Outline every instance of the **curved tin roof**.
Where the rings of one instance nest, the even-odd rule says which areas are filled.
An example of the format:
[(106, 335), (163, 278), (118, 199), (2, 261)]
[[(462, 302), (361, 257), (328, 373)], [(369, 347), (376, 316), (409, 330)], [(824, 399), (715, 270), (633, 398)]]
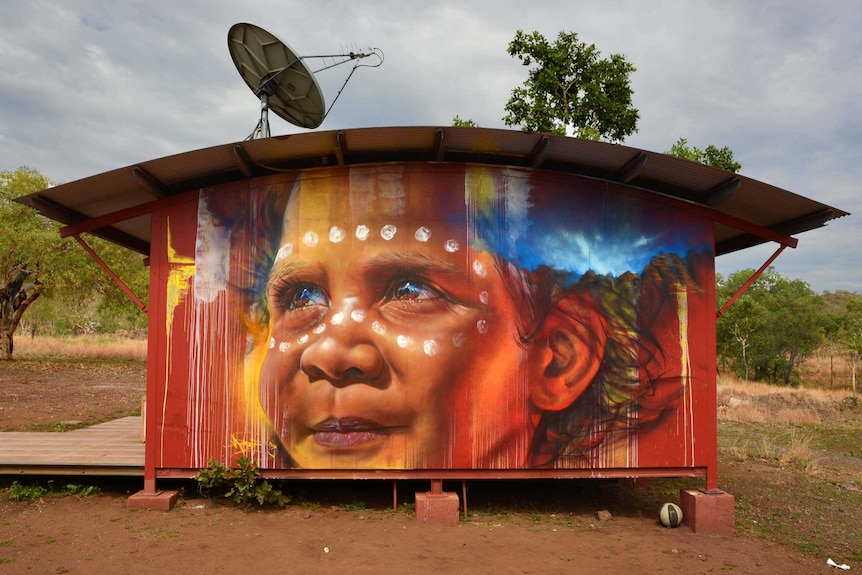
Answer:
[(88, 231), (144, 254), (149, 254), (151, 212), (172, 199), (201, 187), (288, 170), (337, 165), (410, 161), (476, 163), (518, 166), (574, 174), (622, 183), (653, 193), (683, 200), (715, 221), (716, 256), (770, 241), (796, 247), (795, 234), (820, 227), (830, 220), (849, 214), (844, 211), (744, 176), (667, 155), (620, 145), (567, 137), (497, 129), (450, 127), (382, 127), (312, 132), (225, 144), (151, 160), (46, 189), (18, 199), (46, 216), (67, 225), (61, 232), (66, 236)]

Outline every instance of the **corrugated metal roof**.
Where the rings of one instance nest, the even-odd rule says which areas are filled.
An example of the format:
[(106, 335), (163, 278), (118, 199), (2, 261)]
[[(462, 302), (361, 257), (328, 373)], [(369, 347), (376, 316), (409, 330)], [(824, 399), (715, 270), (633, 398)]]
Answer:
[(827, 221), (848, 215), (845, 211), (744, 176), (662, 154), (616, 144), (508, 130), (452, 127), (386, 127), (313, 132), (231, 143), (160, 158), (121, 168), (37, 192), (19, 199), (54, 220), (71, 225), (64, 233), (87, 231), (148, 255), (150, 239), (150, 214), (158, 202), (201, 187), (286, 170), (336, 165), (405, 161), (439, 161), (524, 166), (625, 183), (656, 194), (685, 200), (715, 220), (716, 256), (773, 240), (788, 244), (789, 236), (825, 225)]

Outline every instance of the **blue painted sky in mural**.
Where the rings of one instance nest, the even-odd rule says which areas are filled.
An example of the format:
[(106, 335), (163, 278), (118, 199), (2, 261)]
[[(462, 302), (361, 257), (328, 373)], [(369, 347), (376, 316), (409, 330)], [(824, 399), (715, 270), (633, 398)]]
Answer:
[[(862, 161), (862, 34), (862, 13), (856, 0), (817, 2), (671, 0), (667, 2), (550, 0), (526, 12), (519, 0), (417, 3), (392, 0), (341, 2), (190, 0), (179, 3), (165, 0), (39, 2), (10, 0), (4, 2), (0, 33), (0, 169), (36, 168), (56, 182), (67, 182), (150, 159), (246, 138), (258, 120), (259, 104), (238, 75), (227, 51), (227, 30), (236, 22), (258, 23), (290, 43), (302, 55), (378, 46), (386, 53), (382, 68), (358, 71), (319, 130), (398, 125), (449, 125), (456, 114), (486, 127), (500, 128), (510, 90), (525, 80), (525, 69), (505, 51), (516, 29), (537, 30), (552, 39), (559, 30), (573, 30), (604, 53), (621, 53), (638, 68), (632, 77), (635, 105), (640, 112), (639, 130), (625, 144), (661, 153), (682, 136), (698, 147), (729, 145), (742, 165), (743, 174), (854, 213), (822, 229), (801, 235), (798, 249), (786, 251), (775, 263), (778, 272), (809, 282), (817, 291), (847, 289), (862, 292), (862, 255), (843, 246), (862, 246)], [(718, 258), (720, 273), (761, 265), (776, 247), (772, 244)], [(345, 76), (338, 70), (318, 74), (328, 104), (333, 99)], [(272, 116), (273, 135), (304, 132)]]
[(547, 207), (534, 217), (520, 241), (515, 243), (517, 264), (522, 268), (531, 270), (543, 265), (579, 276), (588, 271), (616, 277), (626, 272), (641, 273), (653, 257), (663, 253), (673, 254), (683, 257), (691, 250), (705, 250), (708, 231), (703, 226), (686, 223), (681, 214), (666, 208), (656, 209), (635, 201), (628, 205), (625, 199), (616, 198), (614, 210), (603, 210), (597, 202), (588, 208), (589, 202), (578, 204), (577, 209), (566, 209), (558, 203), (552, 210)]

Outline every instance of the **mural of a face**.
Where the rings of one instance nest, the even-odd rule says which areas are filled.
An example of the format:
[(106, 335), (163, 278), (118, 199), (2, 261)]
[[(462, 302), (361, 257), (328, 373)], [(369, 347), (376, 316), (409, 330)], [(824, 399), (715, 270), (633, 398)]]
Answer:
[[(245, 454), (268, 470), (313, 469), (603, 469), (692, 464), (698, 454), (690, 408), (696, 390), (713, 383), (712, 336), (701, 326), (713, 320), (712, 222), (648, 198), (636, 190), (592, 180), (508, 167), (416, 163), (324, 168), (273, 175), (203, 191), (197, 206), (197, 228), (170, 227), (168, 239), (194, 237), (194, 260), (177, 259), (179, 280), (194, 274), (192, 306), (180, 298), (167, 335), (177, 346), (171, 357), (189, 354), (188, 389), (165, 386), (164, 415), (165, 445), (189, 445), (189, 451), (170, 449), (164, 465), (194, 468), (217, 456), (227, 461)], [(173, 439), (174, 429), (193, 433), (185, 443)]]
[(357, 170), (348, 178), (304, 179), (289, 202), (279, 252), (268, 279), (269, 337), (265, 350), (251, 356), (263, 357), (258, 380), (260, 403), (277, 437), (295, 465), (304, 468), (510, 467), (523, 465), (530, 446), (533, 410), (529, 397), (530, 350), (517, 339), (516, 306), (499, 267), (488, 253), (471, 246), (463, 182), (438, 177), (425, 183), (419, 173), (407, 178), (394, 171)]

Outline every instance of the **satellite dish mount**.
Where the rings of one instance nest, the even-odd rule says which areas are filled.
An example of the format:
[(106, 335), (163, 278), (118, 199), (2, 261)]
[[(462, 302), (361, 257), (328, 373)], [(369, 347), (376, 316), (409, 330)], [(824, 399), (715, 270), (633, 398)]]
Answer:
[[(314, 56), (300, 56), (284, 42), (260, 27), (245, 22), (233, 25), (228, 34), (228, 45), (231, 56), (242, 78), (259, 99), (261, 104), (260, 120), (252, 133), (245, 139), (270, 138), (269, 109), (295, 126), (313, 129), (321, 124), (357, 68), (381, 66), (384, 54), (377, 47), (366, 51)], [(324, 59), (324, 66), (317, 73), (354, 60), (354, 66), (342, 85), (329, 108), (325, 108), (322, 92), (313, 72), (305, 65), (305, 59)], [(376, 56), (376, 63), (360, 64), (363, 59)]]

